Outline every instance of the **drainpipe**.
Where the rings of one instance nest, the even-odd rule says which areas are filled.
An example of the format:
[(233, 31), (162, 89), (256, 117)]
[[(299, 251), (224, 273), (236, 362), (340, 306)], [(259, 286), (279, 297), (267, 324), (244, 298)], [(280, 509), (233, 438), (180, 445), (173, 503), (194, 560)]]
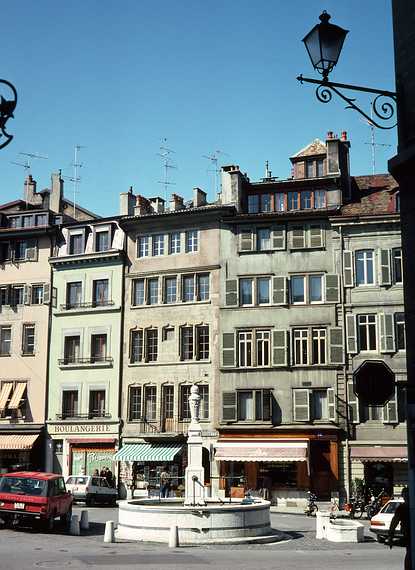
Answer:
[[(44, 451), (45, 455), (44, 460), (44, 468), (48, 471), (53, 472), (54, 462), (54, 440), (49, 438), (48, 437), (48, 426), (47, 422), (48, 418), (49, 396), (50, 364), (49, 365), (50, 355), (52, 319), (53, 299), (53, 269), (48, 260), (49, 266), (50, 289), (49, 294), (50, 295), (48, 309), (48, 325), (47, 338), (46, 361), (45, 395), (44, 408), (44, 432), (45, 440)], [(56, 231), (49, 234), (50, 240), (50, 257), (52, 257), (54, 253), (54, 249), (56, 242)]]
[(345, 310), (345, 302), (346, 292), (344, 286), (343, 256), (344, 244), (343, 227), (339, 226), (340, 236), (340, 298), (342, 315), (344, 344), (345, 348), (345, 357), (343, 367), (343, 372), (345, 384), (346, 419), (346, 428), (345, 451), (346, 457), (344, 467), (346, 498), (348, 502), (350, 498), (350, 456), (349, 433), (350, 424), (348, 398), (347, 373), (347, 367), (346, 363), (347, 355), (347, 344)]
[[(118, 415), (119, 421), (118, 426), (118, 444), (120, 444), (121, 440), (123, 426), (122, 413), (123, 374), (123, 364), (124, 329), (125, 307), (125, 287), (127, 267), (127, 262), (128, 240), (127, 232), (125, 232), (124, 243), (124, 247), (120, 254), (122, 262), (121, 273), (121, 284), (120, 299), (121, 303), (120, 322), (120, 332), (119, 336), (120, 340), (119, 355), (118, 380)], [(118, 491), (120, 491), (120, 462), (117, 462), (117, 481)], [(127, 402), (128, 400), (128, 391), (127, 393)]]

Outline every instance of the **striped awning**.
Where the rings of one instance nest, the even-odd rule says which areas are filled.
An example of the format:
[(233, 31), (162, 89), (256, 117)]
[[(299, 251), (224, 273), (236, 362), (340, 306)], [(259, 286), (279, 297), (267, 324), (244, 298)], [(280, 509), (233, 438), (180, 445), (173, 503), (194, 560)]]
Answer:
[(136, 443), (134, 444), (126, 444), (114, 455), (113, 460), (118, 461), (156, 462), (169, 462), (173, 461), (176, 455), (181, 452), (183, 448), (183, 444), (173, 443)]
[(0, 435), (0, 450), (30, 450), (35, 442), (39, 436), (39, 434), (26, 434), (24, 435)]
[(5, 382), (2, 386), (0, 394), (0, 411), (4, 411), (5, 409), (13, 387), (13, 383), (11, 382)]
[(219, 442), (215, 446), (215, 459), (220, 461), (265, 462), (286, 462), (307, 461), (307, 456), (308, 442), (295, 440), (290, 441), (280, 442), (243, 441), (232, 440)]
[(7, 409), (13, 410), (18, 408), (20, 404), (21, 400), (26, 389), (26, 382), (19, 382), (16, 386)]

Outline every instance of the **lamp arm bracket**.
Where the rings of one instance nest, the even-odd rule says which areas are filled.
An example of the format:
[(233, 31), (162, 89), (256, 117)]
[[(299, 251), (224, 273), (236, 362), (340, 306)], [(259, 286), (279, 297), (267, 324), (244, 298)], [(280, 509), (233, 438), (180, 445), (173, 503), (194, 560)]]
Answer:
[[(352, 109), (356, 111), (360, 114), (375, 127), (385, 130), (393, 129), (397, 123), (390, 125), (383, 125), (378, 121), (390, 121), (396, 112), (397, 94), (394, 92), (347, 84), (330, 82), (326, 79), (318, 80), (304, 77), (301, 75), (296, 78), (301, 83), (305, 82), (319, 85), (316, 89), (316, 96), (319, 101), (326, 104), (331, 101), (333, 92), (347, 103), (346, 109)], [(376, 96), (371, 102), (371, 109), (373, 113), (371, 116), (364, 111), (355, 103), (356, 99), (349, 97), (340, 91), (340, 89), (376, 94)]]
[[(13, 113), (15, 109), (17, 102), (17, 93), (16, 89), (13, 84), (6, 80), (0, 78), (0, 84), (4, 85), (12, 91), (13, 95), (13, 99), (6, 99), (0, 94), (0, 149), (1, 149), (8, 145), (11, 141), (13, 139), (13, 135), (8, 134), (6, 130), (6, 124), (9, 119), (14, 117)], [(4, 136), (4, 143), (2, 140)]]

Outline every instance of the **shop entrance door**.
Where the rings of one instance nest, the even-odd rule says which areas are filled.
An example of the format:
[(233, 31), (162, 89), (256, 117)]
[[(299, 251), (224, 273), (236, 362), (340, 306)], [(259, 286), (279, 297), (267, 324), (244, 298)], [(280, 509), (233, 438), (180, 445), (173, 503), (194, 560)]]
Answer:
[(382, 490), (384, 490), (387, 496), (392, 496), (393, 492), (393, 486), (394, 482), (393, 477), (393, 463), (389, 462), (369, 462), (365, 464), (365, 480), (366, 488), (370, 489), (376, 497)]
[(330, 442), (326, 441), (310, 441), (310, 460), (311, 482), (311, 488), (316, 493), (319, 500), (330, 500), (331, 496), (331, 477), (330, 454)]

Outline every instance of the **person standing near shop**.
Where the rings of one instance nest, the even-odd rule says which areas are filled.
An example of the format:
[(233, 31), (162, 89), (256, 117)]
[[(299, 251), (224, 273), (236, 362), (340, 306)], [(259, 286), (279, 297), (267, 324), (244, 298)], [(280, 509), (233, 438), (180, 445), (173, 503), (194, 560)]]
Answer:
[(165, 466), (160, 474), (160, 496), (163, 498), (167, 498), (169, 495), (171, 482), (170, 481), (170, 475), (166, 467)]

